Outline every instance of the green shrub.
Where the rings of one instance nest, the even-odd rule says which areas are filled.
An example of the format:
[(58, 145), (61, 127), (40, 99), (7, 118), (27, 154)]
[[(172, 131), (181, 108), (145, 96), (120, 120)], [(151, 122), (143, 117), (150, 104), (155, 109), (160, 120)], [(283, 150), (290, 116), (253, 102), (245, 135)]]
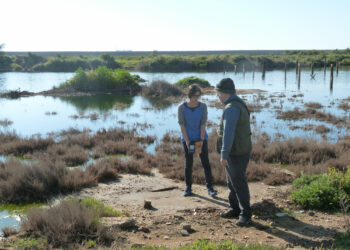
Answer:
[(64, 83), (59, 86), (62, 87), (71, 87), (77, 90), (86, 91), (92, 91), (113, 90), (117, 88), (124, 87), (138, 86), (138, 84), (129, 72), (121, 69), (114, 70), (110, 69), (105, 66), (101, 66), (94, 70), (85, 71), (80, 67), (76, 72), (75, 76), (71, 79)]
[(334, 247), (337, 249), (350, 249), (350, 230), (348, 230), (348, 231), (337, 236), (335, 242)]
[(81, 202), (86, 208), (91, 209), (97, 214), (100, 216), (98, 217), (118, 217), (123, 215), (121, 212), (117, 211), (112, 208), (108, 206), (103, 204), (103, 203), (92, 198), (86, 198), (81, 201)]
[(345, 201), (348, 202), (350, 199), (350, 167), (348, 167), (347, 171), (344, 173), (333, 168), (330, 169), (329, 174), (315, 175), (310, 176), (302, 174), (301, 176), (294, 181), (293, 186), (296, 190), (292, 193), (291, 197), (296, 203), (307, 209), (334, 210), (341, 208), (339, 202), (341, 197), (345, 197)]
[(209, 82), (201, 78), (195, 77), (197, 76), (189, 76), (191, 77), (187, 77), (181, 80), (180, 80), (173, 85), (178, 86), (186, 87), (190, 86), (192, 84), (197, 84), (202, 87), (209, 87), (211, 86)]

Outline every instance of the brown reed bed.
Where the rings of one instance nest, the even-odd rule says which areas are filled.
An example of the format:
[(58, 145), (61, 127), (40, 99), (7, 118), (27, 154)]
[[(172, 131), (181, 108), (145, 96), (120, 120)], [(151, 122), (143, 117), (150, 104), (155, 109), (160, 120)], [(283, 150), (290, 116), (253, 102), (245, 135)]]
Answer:
[(318, 109), (323, 108), (323, 105), (317, 102), (310, 102), (303, 104), (308, 108), (314, 109)]
[(142, 89), (142, 95), (147, 97), (154, 98), (162, 98), (175, 97), (179, 97), (184, 96), (184, 93), (182, 89), (167, 82), (162, 80), (156, 80), (158, 81), (154, 81), (148, 86), (143, 86)]
[(329, 113), (323, 112), (318, 111), (312, 108), (309, 108), (305, 110), (301, 110), (298, 108), (294, 108), (296, 109), (286, 111), (284, 112), (279, 112), (277, 119), (288, 120), (294, 120), (313, 119), (329, 123), (336, 125), (343, 125), (347, 124), (348, 121), (345, 117), (341, 118), (335, 116)]
[[(302, 138), (285, 139), (278, 137), (272, 140), (267, 134), (259, 134), (253, 136), (253, 149), (250, 162), (247, 169), (247, 177), (248, 181), (262, 181), (269, 185), (278, 185), (292, 182), (301, 172), (314, 174), (327, 172), (329, 167), (334, 167), (343, 170), (350, 164), (350, 138), (341, 138), (338, 143), (334, 144), (325, 141), (321, 142)], [(155, 156), (158, 169), (162, 173), (168, 178), (184, 180), (184, 160), (182, 144), (179, 141), (179, 137), (172, 139), (169, 133), (163, 139), (161, 144), (157, 146)], [(222, 185), (226, 184), (226, 178), (224, 168), (219, 164), (220, 156), (216, 151), (216, 135), (214, 130), (210, 135), (208, 144), (209, 156), (215, 183)], [(203, 170), (198, 156), (194, 156), (193, 177), (193, 182), (204, 184), (205, 180)], [(282, 169), (281, 165), (285, 166)]]
[(3, 119), (5, 120), (0, 120), (0, 126), (7, 127), (13, 124), (13, 122), (7, 119)]

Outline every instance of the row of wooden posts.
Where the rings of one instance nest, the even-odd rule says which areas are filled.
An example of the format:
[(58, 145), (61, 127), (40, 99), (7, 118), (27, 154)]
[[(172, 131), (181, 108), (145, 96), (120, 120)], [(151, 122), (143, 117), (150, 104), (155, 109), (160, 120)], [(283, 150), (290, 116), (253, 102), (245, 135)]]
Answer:
[[(296, 66), (296, 71), (298, 82), (298, 88), (300, 88), (300, 83), (301, 67), (301, 63), (297, 61)], [(333, 64), (331, 64), (330, 67), (330, 89), (333, 90)], [(311, 73), (310, 75), (313, 80), (315, 76), (314, 71), (314, 62), (312, 62), (310, 66), (311, 68)], [(261, 65), (262, 69), (262, 79), (265, 79), (265, 66), (263, 61)], [(336, 74), (338, 77), (339, 66), (339, 62), (336, 62)], [(286, 82), (287, 68), (287, 63), (285, 63), (284, 71), (285, 73), (285, 80)], [(324, 60), (324, 74), (326, 74), (327, 65), (326, 64), (326, 60)], [(245, 64), (242, 64), (242, 71), (244, 75), (245, 73)], [(234, 68), (235, 73), (237, 73), (237, 63), (236, 65), (235, 63)], [(253, 70), (253, 80), (255, 76), (255, 70)]]

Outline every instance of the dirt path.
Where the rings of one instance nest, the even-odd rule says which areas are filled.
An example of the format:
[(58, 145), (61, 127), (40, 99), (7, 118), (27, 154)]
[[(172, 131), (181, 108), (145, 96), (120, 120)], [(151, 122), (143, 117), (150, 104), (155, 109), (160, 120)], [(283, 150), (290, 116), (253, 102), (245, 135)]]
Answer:
[[(288, 199), (289, 185), (274, 187), (268, 186), (262, 183), (249, 183), (253, 213), (253, 223), (251, 227), (241, 228), (235, 225), (235, 219), (224, 219), (219, 216), (220, 212), (226, 210), (228, 206), (227, 197), (229, 190), (225, 187), (216, 187), (219, 193), (217, 199), (208, 196), (205, 186), (199, 185), (193, 185), (194, 196), (186, 198), (182, 195), (184, 184), (162, 177), (158, 172), (154, 172), (155, 176), (123, 175), (120, 181), (102, 184), (95, 188), (86, 189), (79, 194), (83, 196), (90, 196), (128, 214), (128, 217), (135, 219), (138, 228), (118, 232), (120, 239), (115, 247), (127, 248), (137, 244), (144, 244), (161, 245), (169, 247), (173, 247), (187, 244), (201, 238), (207, 239), (211, 241), (232, 240), (241, 243), (257, 243), (286, 248), (307, 248), (321, 246), (325, 247), (330, 245), (336, 233), (345, 231), (345, 222), (341, 214), (327, 214), (318, 212), (294, 210)], [(189, 224), (193, 230), (188, 236), (183, 236), (181, 232), (184, 224)], [(147, 210), (143, 208), (144, 200), (151, 200), (154, 210)], [(171, 190), (156, 192), (151, 191), (165, 188), (172, 188)], [(108, 218), (107, 223), (113, 225), (114, 218)], [(287, 210), (293, 211), (283, 214), (278, 214)]]

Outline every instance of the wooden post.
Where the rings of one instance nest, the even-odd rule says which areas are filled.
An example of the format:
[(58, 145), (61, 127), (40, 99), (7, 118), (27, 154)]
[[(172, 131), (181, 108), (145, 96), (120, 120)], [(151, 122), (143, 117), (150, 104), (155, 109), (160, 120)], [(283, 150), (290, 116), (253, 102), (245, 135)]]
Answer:
[(265, 71), (264, 60), (262, 63), (262, 79), (265, 79)]
[(300, 81), (301, 69), (301, 65), (299, 61), (298, 65), (297, 69), (298, 67), (298, 89), (300, 89)]
[(324, 58), (324, 74), (326, 74), (326, 58)]
[(311, 67), (311, 76), (315, 75), (314, 74), (314, 63), (312, 60)]
[(253, 66), (253, 81), (255, 77), (255, 66)]
[(285, 61), (284, 72), (284, 77), (286, 83), (286, 78), (287, 68), (287, 64)]
[(330, 89), (332, 92), (333, 88), (333, 64), (331, 64), (330, 69)]
[(245, 66), (244, 62), (242, 67), (243, 75), (245, 75)]
[(339, 63), (337, 60), (336, 65), (336, 74), (338, 77), (338, 73)]
[(235, 64), (234, 67), (235, 75), (237, 72), (237, 64)]
[(297, 59), (296, 64), (296, 76), (298, 73), (299, 67), (299, 63)]

